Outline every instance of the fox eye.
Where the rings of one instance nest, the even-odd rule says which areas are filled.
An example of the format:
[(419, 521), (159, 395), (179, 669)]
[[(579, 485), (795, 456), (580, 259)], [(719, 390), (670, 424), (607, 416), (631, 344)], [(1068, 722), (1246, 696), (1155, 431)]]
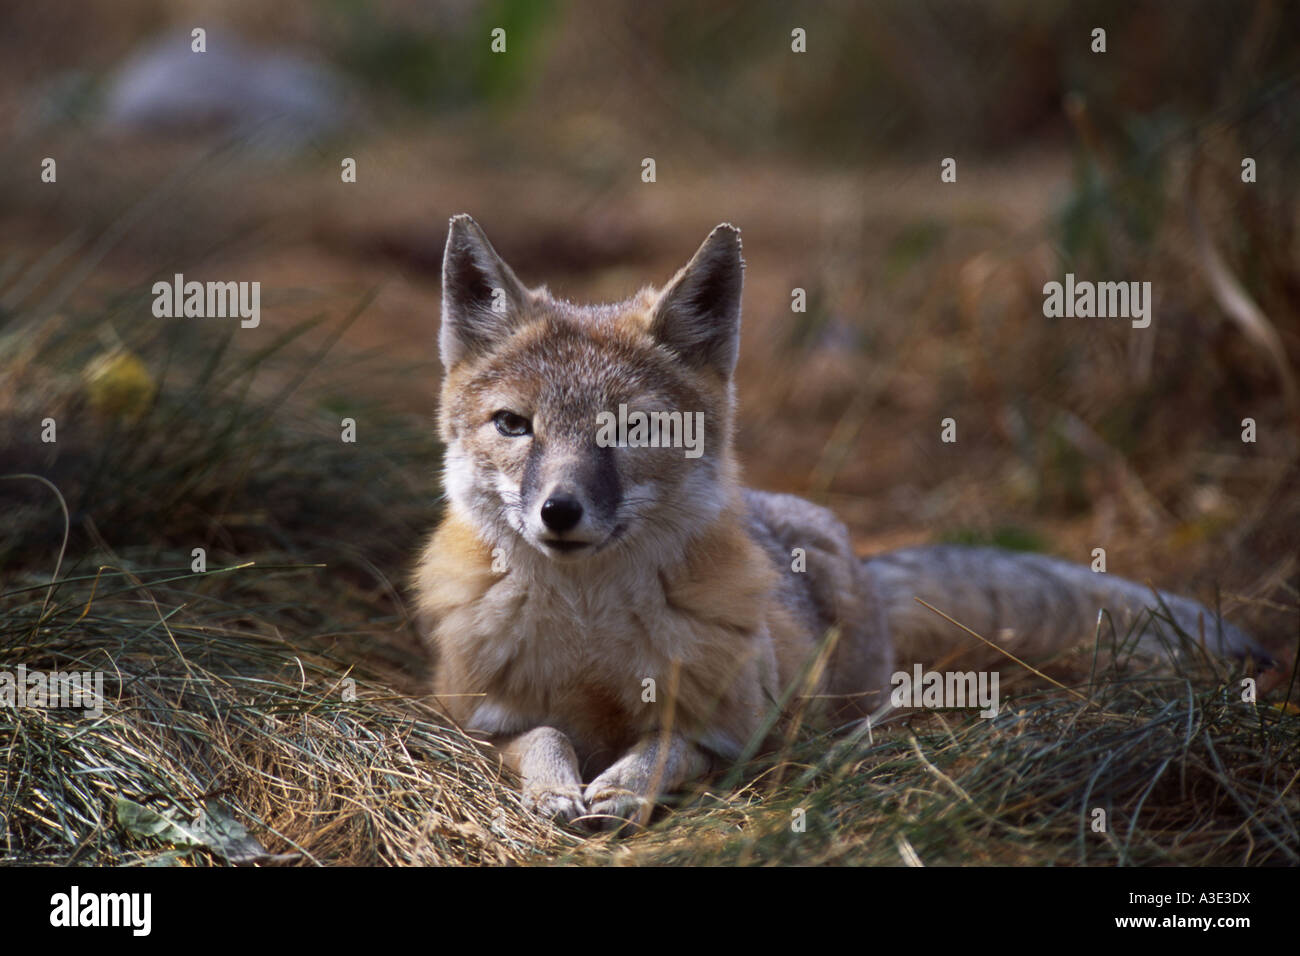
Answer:
[(508, 437), (521, 437), (532, 433), (532, 424), (530, 420), (518, 414), (505, 410), (500, 410), (495, 413), (492, 420), (499, 433)]

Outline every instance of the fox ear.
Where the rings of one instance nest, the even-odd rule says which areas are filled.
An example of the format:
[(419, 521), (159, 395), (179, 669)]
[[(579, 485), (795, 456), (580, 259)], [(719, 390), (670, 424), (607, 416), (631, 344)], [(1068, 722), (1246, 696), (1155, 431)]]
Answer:
[(443, 367), (449, 369), (469, 355), (483, 352), (511, 332), (530, 295), (511, 269), (494, 250), (483, 231), (469, 215), (461, 214), (451, 219), (443, 260), (440, 350)]
[(739, 229), (724, 223), (714, 229), (689, 262), (671, 281), (661, 294), (654, 309), (650, 330), (655, 339), (678, 354), (687, 363), (696, 367), (713, 369), (727, 379), (732, 375), (738, 357), (743, 269)]

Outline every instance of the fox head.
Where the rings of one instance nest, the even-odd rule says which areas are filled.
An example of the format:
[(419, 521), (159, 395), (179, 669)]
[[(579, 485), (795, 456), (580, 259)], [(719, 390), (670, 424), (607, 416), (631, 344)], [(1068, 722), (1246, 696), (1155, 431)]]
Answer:
[(474, 219), (463, 215), (452, 218), (444, 255), (440, 352), (445, 371), (438, 425), (446, 447), (445, 483), (451, 506), (472, 524), (486, 543), (513, 551), (519, 543), (557, 563), (607, 562), (631, 554), (671, 554), (714, 520), (736, 493), (731, 441), (734, 395), (732, 379), (738, 353), (743, 265), (739, 231), (726, 223), (715, 228), (692, 258), (662, 290), (646, 288), (622, 303), (583, 307), (551, 296), (544, 287), (526, 288), (496, 252)]

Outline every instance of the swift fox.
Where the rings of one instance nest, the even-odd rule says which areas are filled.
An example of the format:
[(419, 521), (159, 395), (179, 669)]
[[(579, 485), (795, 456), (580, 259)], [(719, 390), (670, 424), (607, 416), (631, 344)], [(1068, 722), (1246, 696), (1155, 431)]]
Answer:
[[(922, 598), (1023, 659), (1043, 656), (1093, 634), (1099, 608), (1108, 609), (1120, 633), (1152, 604), (1189, 635), (1205, 635), (1214, 651), (1240, 656), (1255, 652), (1249, 638), (1193, 601), (1161, 592), (1048, 557), (960, 546), (924, 547), (863, 559), (854, 554), (846, 527), (827, 510), (794, 496), (744, 490), (732, 448), (743, 267), (739, 230), (720, 224), (663, 290), (647, 288), (617, 305), (578, 306), (521, 283), (472, 218), (453, 217), (444, 253), (440, 351), (445, 373), (438, 423), (445, 445), (446, 514), (422, 553), (414, 579), (421, 629), (435, 656), (435, 696), (458, 725), (491, 741), (522, 779), (524, 803), (544, 816), (617, 826), (646, 815), (658, 795), (737, 757), (783, 698), (821, 722), (861, 719), (889, 702), (892, 672), (913, 662), (934, 663), (966, 635), (913, 600)], [(1153, 620), (1143, 641), (1159, 644), (1162, 622)]]

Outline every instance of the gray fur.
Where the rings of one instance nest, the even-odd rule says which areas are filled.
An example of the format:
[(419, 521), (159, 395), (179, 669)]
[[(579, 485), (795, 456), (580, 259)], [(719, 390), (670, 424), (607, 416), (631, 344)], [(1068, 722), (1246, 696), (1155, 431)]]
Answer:
[(1217, 655), (1269, 659), (1244, 631), (1226, 622), (1198, 602), (1162, 590), (1157, 594), (1144, 585), (1048, 556), (989, 548), (950, 545), (915, 548), (879, 555), (864, 563), (884, 608), (901, 659), (933, 661), (943, 647), (952, 648), (955, 627), (914, 601), (917, 596), (989, 639), (1004, 645), (1018, 656), (1045, 656), (1080, 640), (1094, 637), (1099, 611), (1105, 609), (1110, 617), (1100, 632), (1110, 641), (1113, 629), (1120, 642), (1134, 629), (1137, 650), (1156, 654), (1180, 649), (1181, 639), (1165, 619), (1168, 613), (1179, 630), (1198, 642), (1203, 634), (1206, 648)]
[[(877, 676), (883, 685), (891, 668), (919, 663), (932, 667), (965, 644), (987, 661), (990, 653), (976, 640), (914, 600), (918, 597), (1026, 661), (1042, 660), (1063, 649), (1095, 637), (1100, 610), (1108, 612), (1101, 633), (1107, 642), (1149, 655), (1173, 655), (1184, 649), (1180, 631), (1216, 655), (1270, 660), (1243, 630), (1224, 621), (1199, 602), (1048, 556), (990, 548), (943, 545), (901, 550), (862, 560), (853, 555), (846, 527), (829, 511), (797, 497), (746, 490), (751, 532), (783, 572), (789, 572), (792, 548), (803, 548), (808, 555), (808, 573), (782, 573), (780, 602), (813, 632), (820, 634), (838, 622), (844, 630), (835, 665), (842, 673)], [(845, 574), (851, 575), (850, 588), (863, 599), (855, 618), (846, 617), (844, 605)], [(847, 695), (871, 690), (859, 675), (858, 686), (834, 686), (834, 692)], [(832, 573), (841, 562), (852, 570)]]
[[(896, 655), (882, 601), (874, 583), (854, 553), (848, 529), (832, 512), (794, 495), (745, 490), (751, 533), (772, 559), (780, 574), (778, 581), (778, 603), (793, 614), (807, 632), (821, 638), (837, 625), (841, 631), (828, 667), (823, 694), (830, 700), (829, 713), (846, 719), (868, 715), (880, 705), (895, 665)], [(794, 571), (793, 550), (800, 549), (806, 561), (806, 571)]]

